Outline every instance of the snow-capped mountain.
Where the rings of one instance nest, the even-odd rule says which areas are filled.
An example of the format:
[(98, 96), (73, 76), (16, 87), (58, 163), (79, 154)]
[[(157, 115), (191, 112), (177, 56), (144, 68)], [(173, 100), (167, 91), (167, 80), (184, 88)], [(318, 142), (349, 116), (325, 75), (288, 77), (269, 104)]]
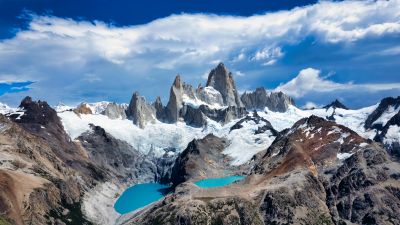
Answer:
[[(157, 219), (163, 224), (172, 224), (179, 216), (185, 225), (190, 221), (200, 224), (203, 219), (215, 222), (222, 218), (227, 224), (234, 223), (236, 217), (226, 215), (242, 215), (246, 224), (278, 223), (288, 218), (296, 223), (314, 224), (314, 213), (328, 224), (361, 223), (365, 220), (381, 223), (387, 216), (399, 222), (396, 209), (387, 207), (376, 193), (381, 193), (392, 205), (400, 204), (400, 200), (392, 197), (400, 187), (398, 176), (400, 172), (399, 160), (400, 126), (400, 98), (386, 98), (375, 105), (355, 110), (349, 109), (337, 100), (324, 107), (305, 110), (296, 107), (293, 99), (281, 92), (269, 93), (263, 88), (239, 95), (232, 75), (222, 62), (209, 73), (206, 85), (195, 88), (189, 84), (184, 83), (179, 75), (173, 81), (168, 102), (164, 106), (159, 96), (153, 103), (148, 102), (138, 92), (134, 92), (128, 105), (109, 102), (83, 103), (73, 106), (60, 104), (53, 108), (43, 101), (35, 101), (27, 96), (16, 109), (1, 104), (0, 127), (0, 182), (4, 182), (8, 191), (0, 194), (0, 203), (5, 201), (6, 216), (22, 224), (32, 221), (36, 224), (45, 224), (54, 221), (67, 224), (115, 224), (152, 224)], [(172, 185), (176, 190), (164, 200), (122, 217), (112, 208), (116, 198), (127, 186), (144, 182), (158, 182)], [(232, 175), (236, 174), (247, 175), (240, 185), (235, 184), (215, 190), (201, 190), (191, 182), (202, 178)], [(348, 208), (349, 204), (367, 205), (369, 206)], [(196, 217), (200, 211), (208, 214), (203, 218)], [(322, 212), (315, 212), (314, 207), (320, 208)], [(29, 185), (24, 184), (23, 180), (30, 181)]]

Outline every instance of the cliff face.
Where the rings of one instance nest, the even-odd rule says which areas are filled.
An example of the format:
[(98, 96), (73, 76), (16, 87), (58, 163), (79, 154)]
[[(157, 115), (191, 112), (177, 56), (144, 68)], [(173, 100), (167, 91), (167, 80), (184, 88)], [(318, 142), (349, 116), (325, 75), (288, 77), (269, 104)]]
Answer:
[(137, 92), (135, 92), (132, 97), (129, 105), (126, 112), (127, 116), (132, 119), (133, 123), (137, 125), (142, 128), (144, 128), (145, 124), (148, 122), (154, 122), (156, 117), (155, 118), (156, 114), (154, 107), (151, 105), (146, 103), (145, 99)]
[(194, 140), (189, 143), (187, 147), (177, 158), (172, 169), (171, 178), (170, 182), (175, 186), (187, 181), (193, 181), (211, 177), (218, 177), (232, 175), (239, 171), (238, 169), (229, 165), (229, 159), (221, 153), (226, 147), (229, 144), (226, 139), (217, 137), (211, 134), (199, 140)]
[(246, 109), (251, 110), (262, 110), (266, 107), (272, 111), (283, 112), (287, 111), (289, 105), (295, 105), (294, 100), (290, 97), (281, 92), (275, 92), (267, 93), (266, 89), (262, 87), (257, 89), (253, 92), (245, 93), (241, 96), (241, 100), (246, 108)]
[(208, 87), (209, 86), (220, 92), (222, 96), (223, 102), (225, 105), (230, 106), (243, 107), (243, 105), (239, 97), (233, 77), (232, 73), (230, 73), (223, 63), (219, 63), (217, 67), (212, 70), (209, 74), (206, 86)]
[(180, 76), (176, 76), (176, 77), (170, 90), (170, 95), (168, 103), (166, 107), (166, 118), (167, 122), (173, 123), (177, 122), (180, 116), (180, 110), (182, 107), (182, 100), (183, 88)]

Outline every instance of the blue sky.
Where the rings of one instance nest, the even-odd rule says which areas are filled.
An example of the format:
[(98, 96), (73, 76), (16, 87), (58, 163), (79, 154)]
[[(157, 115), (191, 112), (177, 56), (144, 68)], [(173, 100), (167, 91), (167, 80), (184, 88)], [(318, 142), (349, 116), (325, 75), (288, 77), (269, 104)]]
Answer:
[(246, 1), (204, 0), (182, 1), (175, 0), (129, 1), (98, 0), (94, 1), (52, 1), (48, 0), (24, 1), (0, 0), (0, 101), (15, 106), (26, 95), (46, 100), (54, 105), (60, 102), (75, 104), (82, 101), (105, 101), (128, 102), (133, 92), (138, 91), (151, 102), (159, 94), (166, 103), (170, 85), (178, 72), (185, 81), (194, 85), (205, 83), (207, 74), (218, 62), (223, 61), (234, 74), (239, 91), (247, 91), (263, 86), (270, 90), (281, 90), (294, 97), (299, 106), (307, 104), (323, 105), (337, 98), (349, 106), (355, 108), (374, 104), (385, 96), (398, 96), (400, 90), (400, 1), (343, 1), (339, 2), (321, 1), (268, 1), (254, 0)]

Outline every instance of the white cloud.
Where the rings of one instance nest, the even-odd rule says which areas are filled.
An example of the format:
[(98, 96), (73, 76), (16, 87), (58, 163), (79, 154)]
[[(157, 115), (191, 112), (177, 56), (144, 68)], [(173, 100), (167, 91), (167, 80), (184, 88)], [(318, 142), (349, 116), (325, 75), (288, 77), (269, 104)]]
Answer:
[(305, 109), (310, 109), (319, 108), (320, 106), (313, 102), (307, 101), (309, 102), (305, 102), (307, 103), (302, 107)]
[(232, 72), (235, 73), (233, 74), (241, 77), (245, 76), (245, 73), (244, 73), (240, 71), (236, 71)]
[(277, 60), (276, 59), (272, 59), (262, 64), (264, 66), (271, 66), (275, 64)]
[[(172, 74), (186, 72), (193, 74), (198, 74), (210, 67), (210, 62), (229, 61), (233, 63), (253, 58), (261, 65), (272, 66), (284, 56), (281, 46), (300, 42), (310, 36), (314, 37), (316, 42), (323, 43), (352, 42), (371, 37), (377, 38), (387, 35), (400, 33), (400, 0), (390, 1), (355, 1), (333, 2), (322, 1), (314, 5), (296, 8), (291, 10), (268, 13), (246, 17), (199, 14), (187, 14), (173, 15), (142, 25), (118, 27), (98, 21), (93, 23), (49, 16), (33, 16), (28, 29), (19, 31), (14, 38), (0, 41), (0, 72), (10, 74), (19, 74), (13, 80), (27, 80), (36, 81), (35, 85), (28, 93), (40, 98), (47, 98), (49, 92), (55, 93), (50, 97), (59, 98), (66, 95), (66, 91), (77, 93), (66, 97), (75, 99), (86, 91), (99, 97), (104, 96), (98, 91), (120, 90), (122, 94), (130, 82), (134, 84), (141, 82), (155, 82), (162, 73)], [(78, 82), (87, 73), (97, 74), (94, 81), (103, 81), (84, 85)], [(336, 85), (326, 81), (327, 86)]]
[(329, 76), (321, 77), (321, 71), (313, 68), (308, 68), (300, 71), (298, 75), (294, 78), (286, 83), (279, 85), (274, 91), (281, 91), (289, 95), (297, 98), (305, 96), (307, 94), (315, 92), (320, 92), (320, 93), (337, 91), (344, 90), (363, 90), (372, 92), (375, 91), (383, 91), (395, 89), (400, 89), (400, 83), (387, 83), (359, 84), (355, 84), (351, 82), (345, 83), (338, 83), (327, 79)]

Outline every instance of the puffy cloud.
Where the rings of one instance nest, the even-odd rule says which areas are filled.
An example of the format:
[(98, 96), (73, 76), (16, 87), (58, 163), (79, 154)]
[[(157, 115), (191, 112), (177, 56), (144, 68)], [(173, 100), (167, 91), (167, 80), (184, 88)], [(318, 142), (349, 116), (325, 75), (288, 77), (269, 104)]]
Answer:
[(306, 104), (301, 108), (306, 109), (310, 109), (319, 108), (320, 106), (313, 102), (310, 101), (306, 102)]
[[(286, 57), (286, 51), (282, 46), (289, 44), (294, 45), (311, 36), (319, 44), (348, 43), (373, 38), (400, 34), (400, 0), (390, 1), (366, 1), (322, 2), (306, 7), (301, 7), (286, 11), (273, 12), (247, 17), (210, 15), (206, 14), (187, 14), (173, 15), (142, 25), (118, 27), (98, 21), (92, 22), (45, 16), (32, 15), (28, 30), (20, 30), (14, 38), (0, 41), (0, 71), (5, 74), (16, 74), (14, 80), (36, 81), (27, 94), (47, 99), (54, 103), (60, 100), (69, 102), (78, 101), (83, 97), (87, 100), (99, 100), (107, 94), (120, 101), (123, 96), (129, 96), (133, 88), (150, 87), (167, 93), (166, 81), (170, 81), (172, 76), (179, 72), (190, 76), (188, 81), (198, 82), (203, 71), (219, 61), (238, 63), (256, 63), (267, 66), (275, 66), (276, 62)], [(318, 81), (318, 74), (310, 70), (299, 78), (294, 85), (300, 85), (304, 88), (295, 93), (298, 97), (309, 90), (303, 79)], [(336, 85), (343, 86), (329, 81), (324, 81), (325, 88), (332, 88)], [(8, 102), (13, 96), (7, 95), (0, 98)], [(248, 73), (244, 67), (232, 69)], [(0, 74), (0, 80), (10, 78)], [(147, 94), (155, 92), (149, 89)]]
[(362, 90), (370, 92), (379, 91), (384, 91), (396, 89), (400, 90), (400, 83), (375, 83), (355, 84), (351, 82), (347, 83), (340, 83), (328, 80), (328, 76), (324, 77), (321, 77), (321, 71), (313, 68), (307, 68), (300, 71), (298, 75), (294, 78), (286, 83), (280, 85), (274, 90), (281, 91), (289, 95), (297, 98), (302, 97), (310, 93), (318, 92), (322, 93), (338, 91), (357, 91)]

